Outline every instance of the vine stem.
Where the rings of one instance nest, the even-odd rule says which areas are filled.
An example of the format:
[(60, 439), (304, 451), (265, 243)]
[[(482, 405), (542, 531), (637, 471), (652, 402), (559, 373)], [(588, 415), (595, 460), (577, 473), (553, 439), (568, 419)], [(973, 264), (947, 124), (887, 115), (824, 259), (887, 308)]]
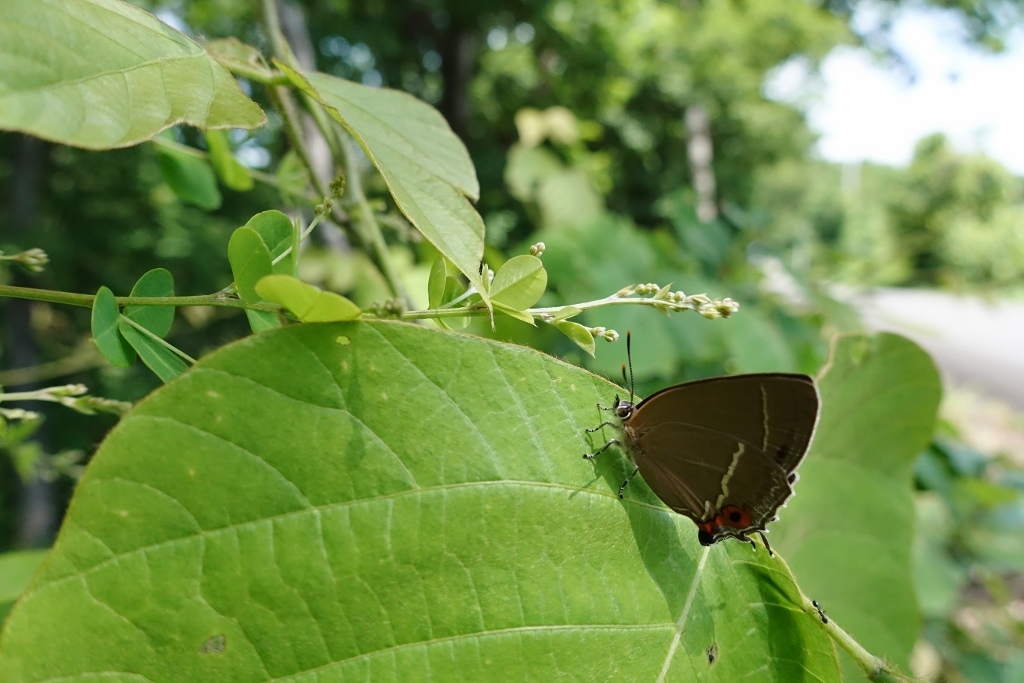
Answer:
[[(264, 302), (249, 304), (224, 291), (212, 294), (188, 296), (156, 297), (134, 297), (128, 296), (114, 297), (119, 306), (131, 305), (172, 306), (212, 306), (280, 312), (282, 308), (276, 304)], [(524, 313), (543, 320), (549, 320), (565, 309), (572, 308), (582, 311), (602, 306), (619, 305), (641, 305), (666, 307), (671, 310), (696, 310), (692, 304), (675, 302), (649, 297), (633, 297), (613, 295), (600, 299), (563, 306), (525, 309)], [(27, 299), (92, 308), (96, 295), (6, 285), (0, 285), (0, 297)], [(406, 320), (414, 320), (489, 316), (489, 312), (482, 304), (477, 303), (458, 308), (440, 308), (406, 311), (397, 316), (380, 316), (365, 311), (362, 316), (369, 319), (396, 317)]]
[[(303, 92), (300, 96), (336, 161), (340, 159), (345, 169), (347, 186), (346, 193), (356, 209), (355, 223), (358, 238), (381, 273), (394, 295), (409, 300), (371, 207), (363, 192), (348, 143), (348, 136), (341, 133), (326, 112), (315, 99)], [(318, 193), (326, 197), (328, 193), (323, 181), (317, 178), (316, 171), (304, 147), (293, 101), (287, 88), (278, 86), (267, 88), (285, 123), (285, 129), (305, 166)], [(262, 0), (264, 19), (274, 54), (281, 62), (301, 73), (301, 68), (282, 30), (277, 10), (277, 0)]]
[[(836, 623), (834, 619), (826, 615), (819, 605), (805, 595), (794, 580), (795, 586), (800, 598), (800, 607), (822, 627), (831, 640), (847, 652), (864, 672), (869, 680), (878, 683), (911, 683), (911, 680), (886, 661), (872, 654)], [(792, 572), (783, 558), (776, 554), (775, 559), (786, 567), (786, 571), (792, 576)]]
[(869, 652), (857, 641), (830, 617), (823, 619), (818, 607), (805, 595), (801, 592), (801, 608), (819, 622), (830, 638), (852, 657), (857, 664), (861, 667), (867, 676), (868, 680), (879, 683), (910, 683), (910, 679), (904, 676), (890, 664)]

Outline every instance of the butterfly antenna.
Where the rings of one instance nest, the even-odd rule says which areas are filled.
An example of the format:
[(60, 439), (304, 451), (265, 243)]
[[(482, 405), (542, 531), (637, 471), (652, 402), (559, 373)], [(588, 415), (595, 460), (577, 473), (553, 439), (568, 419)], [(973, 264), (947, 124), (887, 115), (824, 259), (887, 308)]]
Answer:
[[(629, 377), (630, 399), (630, 403), (634, 403), (634, 382), (632, 365), (631, 360), (631, 331), (627, 330), (627, 359), (629, 366)], [(625, 381), (625, 374), (624, 379)]]

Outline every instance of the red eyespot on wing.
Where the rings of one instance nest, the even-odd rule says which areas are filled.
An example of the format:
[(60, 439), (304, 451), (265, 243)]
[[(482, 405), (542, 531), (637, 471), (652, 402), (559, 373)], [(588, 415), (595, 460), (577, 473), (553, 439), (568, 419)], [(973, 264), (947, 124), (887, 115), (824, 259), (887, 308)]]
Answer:
[(723, 507), (716, 519), (723, 526), (728, 526), (737, 529), (743, 529), (751, 526), (751, 515), (749, 510), (740, 508), (734, 505), (728, 505)]

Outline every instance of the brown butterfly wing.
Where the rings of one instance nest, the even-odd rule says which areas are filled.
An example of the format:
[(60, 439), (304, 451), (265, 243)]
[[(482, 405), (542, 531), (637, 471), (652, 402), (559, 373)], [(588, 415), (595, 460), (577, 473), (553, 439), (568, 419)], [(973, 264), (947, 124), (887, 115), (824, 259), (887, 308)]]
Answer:
[(773, 373), (719, 377), (676, 385), (657, 392), (640, 403), (629, 420), (630, 427), (638, 434), (656, 425), (678, 422), (733, 437), (737, 440), (754, 446), (788, 473), (796, 469), (809, 447), (816, 426), (820, 400), (814, 381), (806, 375)]
[(679, 422), (656, 425), (638, 436), (635, 441), (636, 461), (644, 480), (661, 500), (672, 509), (698, 522), (708, 519), (718, 510), (730, 504), (750, 511), (754, 528), (763, 528), (792, 493), (785, 470), (765, 456), (756, 445), (738, 440), (730, 435)]

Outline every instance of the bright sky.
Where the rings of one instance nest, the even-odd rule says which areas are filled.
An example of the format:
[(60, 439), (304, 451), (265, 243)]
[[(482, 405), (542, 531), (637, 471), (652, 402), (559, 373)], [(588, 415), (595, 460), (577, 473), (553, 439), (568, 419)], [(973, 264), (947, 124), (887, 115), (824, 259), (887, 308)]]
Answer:
[[(823, 158), (834, 161), (869, 160), (896, 165), (909, 163), (916, 141), (932, 132), (944, 132), (961, 151), (981, 150), (1022, 176), (1024, 171), (1024, 31), (1018, 31), (1009, 42), (1008, 51), (996, 56), (968, 46), (961, 40), (962, 30), (950, 15), (936, 11), (906, 11), (895, 21), (893, 35), (894, 46), (905, 58), (913, 75), (878, 62), (866, 49), (839, 48), (825, 60), (822, 70), (823, 85), (810, 101), (808, 111), (812, 127), (821, 135), (817, 150)], [(803, 68), (792, 64), (781, 70), (767, 91), (780, 99), (808, 101)]]

